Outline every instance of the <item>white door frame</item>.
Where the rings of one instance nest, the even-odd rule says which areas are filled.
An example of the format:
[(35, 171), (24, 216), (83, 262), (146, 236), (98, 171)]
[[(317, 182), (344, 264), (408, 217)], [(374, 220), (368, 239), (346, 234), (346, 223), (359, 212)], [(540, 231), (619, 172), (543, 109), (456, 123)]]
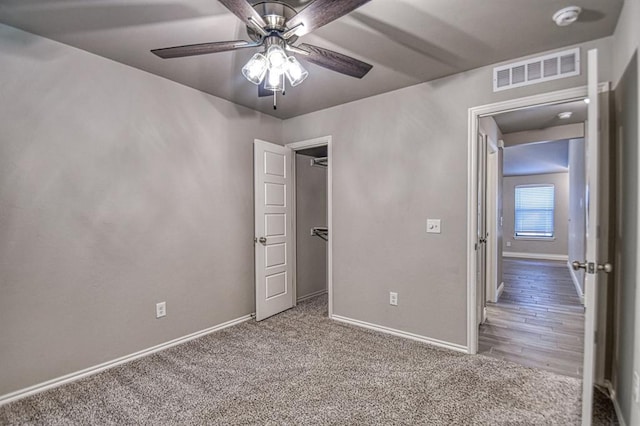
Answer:
[[(476, 257), (475, 246), (477, 235), (477, 195), (475, 190), (477, 182), (477, 147), (476, 138), (479, 130), (478, 121), (480, 117), (493, 115), (534, 106), (550, 105), (587, 98), (587, 85), (574, 88), (551, 92), (479, 106), (470, 108), (468, 114), (468, 162), (467, 166), (468, 174), (467, 197), (467, 339), (467, 353), (476, 355), (478, 347), (478, 328), (476, 323), (477, 309)], [(609, 83), (600, 83), (599, 92), (607, 92), (609, 88)]]
[[(333, 249), (333, 231), (332, 208), (332, 167), (333, 163), (332, 152), (332, 136), (324, 136), (322, 137), (286, 144), (285, 146), (296, 152), (305, 149), (323, 146), (327, 145), (327, 157), (328, 161), (327, 174), (327, 225), (328, 229), (327, 268), (328, 315), (331, 320), (333, 313), (333, 257), (332, 253)], [(293, 213), (293, 277), (294, 305), (297, 299), (297, 283), (296, 264), (297, 248), (296, 223), (297, 209), (295, 208), (296, 202), (296, 178), (295, 167), (296, 161), (291, 161), (291, 176), (293, 176), (293, 200), (294, 204)]]

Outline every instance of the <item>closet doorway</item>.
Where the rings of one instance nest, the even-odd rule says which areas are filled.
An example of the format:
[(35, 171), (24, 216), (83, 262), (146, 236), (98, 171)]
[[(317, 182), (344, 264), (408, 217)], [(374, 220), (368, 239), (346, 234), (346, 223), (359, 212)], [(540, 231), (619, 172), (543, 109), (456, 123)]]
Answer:
[(294, 198), (293, 231), (294, 238), (293, 253), (293, 288), (295, 292), (295, 303), (328, 293), (328, 317), (332, 315), (331, 268), (332, 236), (331, 203), (331, 156), (331, 136), (287, 144), (293, 152), (293, 159), (292, 163), (294, 184), (293, 193)]
[(332, 292), (332, 155), (331, 136), (298, 142), (283, 146), (259, 140), (254, 142), (255, 278), (256, 320), (260, 321), (291, 308), (301, 301), (328, 293), (328, 315), (331, 319), (333, 309)]

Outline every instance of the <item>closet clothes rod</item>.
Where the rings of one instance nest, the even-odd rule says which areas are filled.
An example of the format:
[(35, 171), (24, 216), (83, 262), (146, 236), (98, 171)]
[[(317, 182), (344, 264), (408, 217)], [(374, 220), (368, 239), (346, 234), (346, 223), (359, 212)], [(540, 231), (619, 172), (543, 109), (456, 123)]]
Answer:
[(328, 158), (326, 157), (318, 157), (320, 158), (315, 158), (311, 159), (311, 166), (316, 166), (327, 167), (328, 163)]
[(328, 228), (326, 227), (313, 227), (310, 232), (311, 236), (316, 236), (324, 240), (324, 241), (328, 241)]

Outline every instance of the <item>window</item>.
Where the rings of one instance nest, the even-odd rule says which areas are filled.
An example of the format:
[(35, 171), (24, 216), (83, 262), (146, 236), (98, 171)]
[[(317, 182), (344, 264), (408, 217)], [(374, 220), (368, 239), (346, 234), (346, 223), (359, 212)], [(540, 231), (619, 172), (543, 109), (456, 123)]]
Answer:
[(528, 238), (554, 238), (554, 185), (520, 185), (515, 187), (515, 237)]

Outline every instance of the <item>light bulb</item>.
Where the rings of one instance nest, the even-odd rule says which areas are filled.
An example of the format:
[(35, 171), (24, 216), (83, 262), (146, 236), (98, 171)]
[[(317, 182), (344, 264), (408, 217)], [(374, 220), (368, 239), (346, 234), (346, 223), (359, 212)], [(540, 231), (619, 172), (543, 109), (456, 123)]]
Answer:
[(287, 59), (287, 63), (285, 69), (285, 73), (291, 85), (292, 86), (296, 86), (303, 82), (308, 76), (308, 72), (300, 63), (295, 57), (291, 56)]
[(258, 85), (262, 82), (268, 69), (268, 62), (266, 57), (260, 53), (256, 53), (247, 63), (242, 69), (242, 74), (251, 82)]
[(270, 70), (276, 69), (280, 70), (286, 64), (287, 60), (286, 54), (280, 46), (275, 45), (268, 48), (266, 56), (267, 56)]

